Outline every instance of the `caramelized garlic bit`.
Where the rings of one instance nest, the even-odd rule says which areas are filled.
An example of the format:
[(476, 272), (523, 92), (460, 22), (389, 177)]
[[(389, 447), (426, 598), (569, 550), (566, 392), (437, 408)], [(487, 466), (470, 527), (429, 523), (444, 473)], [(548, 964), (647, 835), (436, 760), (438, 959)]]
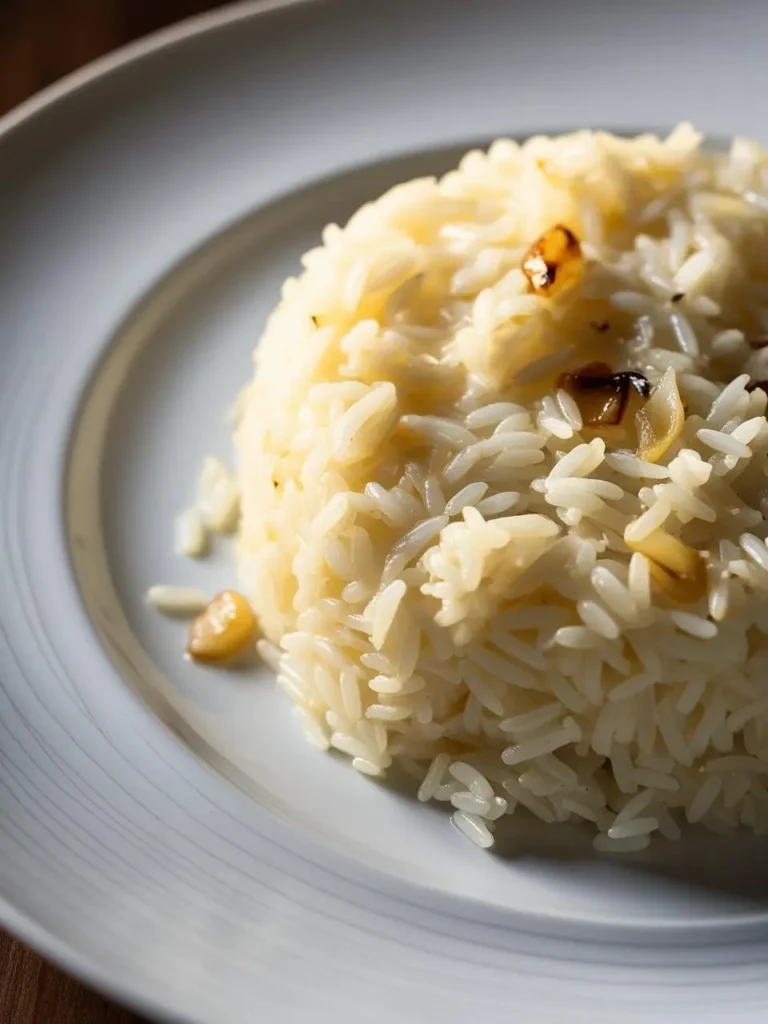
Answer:
[(217, 595), (191, 625), (187, 653), (195, 660), (205, 662), (221, 662), (227, 660), (243, 650), (252, 640), (255, 632), (256, 624), (255, 617), (246, 599), (236, 591), (228, 590)]
[(677, 603), (694, 603), (705, 595), (707, 588), (707, 573), (705, 561), (701, 553), (674, 537), (663, 529), (659, 528), (643, 539), (636, 541), (625, 541), (631, 550), (641, 553), (648, 559), (650, 572), (653, 581), (666, 596)]
[(638, 439), (637, 457), (649, 462), (658, 462), (683, 431), (685, 415), (677, 384), (675, 370), (669, 368), (657, 386), (652, 390), (649, 400), (635, 415)]
[(557, 385), (571, 395), (578, 404), (585, 426), (592, 427), (614, 426), (620, 423), (625, 413), (631, 389), (645, 399), (650, 393), (650, 385), (643, 375), (634, 371), (613, 372), (606, 363), (597, 362), (588, 364), (576, 371), (561, 375)]
[(537, 295), (552, 297), (573, 285), (580, 276), (583, 260), (580, 244), (575, 235), (564, 225), (558, 224), (541, 235), (530, 247), (522, 260), (522, 269), (529, 282), (531, 290)]

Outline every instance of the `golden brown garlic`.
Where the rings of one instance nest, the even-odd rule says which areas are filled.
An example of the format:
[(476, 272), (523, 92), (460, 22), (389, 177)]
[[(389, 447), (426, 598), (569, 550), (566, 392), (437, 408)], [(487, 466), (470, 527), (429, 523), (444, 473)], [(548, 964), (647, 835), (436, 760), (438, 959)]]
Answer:
[(663, 593), (672, 600), (678, 603), (695, 603), (707, 592), (707, 573), (704, 559), (700, 552), (692, 548), (663, 529), (659, 528), (640, 541), (626, 541), (631, 550), (639, 552), (647, 558), (652, 579)]
[(538, 295), (552, 297), (573, 285), (580, 275), (583, 263), (583, 259), (580, 244), (575, 235), (564, 225), (558, 224), (543, 234), (529, 247), (522, 261), (522, 268), (533, 292)]
[(685, 415), (677, 386), (675, 371), (670, 368), (665, 373), (659, 384), (654, 387), (645, 406), (637, 412), (635, 416), (638, 438), (637, 457), (649, 462), (658, 462), (683, 431)]
[(244, 650), (254, 636), (256, 625), (255, 617), (246, 599), (236, 591), (228, 590), (217, 595), (191, 625), (187, 652), (195, 660), (206, 662), (223, 662)]
[(595, 362), (586, 365), (571, 373), (563, 374), (558, 381), (558, 385), (570, 394), (578, 405), (585, 425), (592, 428), (618, 425), (623, 418), (632, 390), (645, 399), (650, 394), (650, 385), (642, 374), (632, 371), (615, 372), (605, 363)]

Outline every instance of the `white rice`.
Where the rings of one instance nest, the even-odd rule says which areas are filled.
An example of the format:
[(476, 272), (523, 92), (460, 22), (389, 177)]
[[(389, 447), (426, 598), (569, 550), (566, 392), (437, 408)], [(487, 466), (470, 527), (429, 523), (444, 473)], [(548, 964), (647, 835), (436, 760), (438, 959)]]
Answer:
[[(259, 648), (295, 705), (306, 737), (318, 748), (340, 750), (361, 773), (380, 777), (395, 760), (419, 779), (418, 799), (443, 803), (461, 833), (486, 848), (503, 819), (529, 813), (547, 823), (580, 819), (596, 834), (595, 848), (610, 853), (641, 851), (656, 833), (674, 841), (685, 823), (768, 831), (768, 553), (765, 394), (746, 387), (768, 364), (750, 345), (756, 324), (768, 324), (768, 287), (758, 232), (742, 230), (747, 218), (766, 228), (768, 156), (739, 139), (729, 154), (702, 152), (696, 132), (682, 125), (666, 140), (583, 132), (561, 139), (501, 140), (442, 179), (408, 182), (365, 207), (306, 257), (302, 277), (288, 281), (256, 354), (257, 372), (239, 407), (237, 483), (218, 461), (205, 465), (197, 503), (203, 530), (233, 529), (242, 503), (238, 550), (241, 578), (264, 629)], [(686, 416), (683, 433), (656, 463), (642, 460), (632, 429), (594, 430), (559, 376), (595, 360), (644, 374), (653, 386), (669, 366), (676, 371)], [(571, 228), (587, 256), (576, 284), (559, 299), (530, 294), (520, 261), (530, 243), (558, 222)], [(647, 556), (633, 550), (660, 527), (701, 553), (707, 568), (706, 594), (682, 606), (669, 601)], [(192, 597), (162, 591), (149, 598), (166, 611), (194, 605)], [(201, 533), (189, 519), (179, 531), (179, 547), (195, 554)]]
[(200, 558), (206, 554), (208, 546), (208, 539), (206, 527), (201, 514), (194, 508), (189, 508), (178, 516), (175, 525), (175, 550), (177, 554), (190, 558)]
[(231, 532), (237, 524), (239, 513), (239, 494), (237, 482), (223, 462), (215, 457), (210, 456), (204, 459), (197, 486), (197, 509), (205, 525), (215, 533), (224, 533)]
[(145, 596), (147, 603), (160, 612), (169, 616), (190, 617), (198, 614), (206, 607), (208, 600), (200, 589), (192, 587), (159, 584), (149, 588)]

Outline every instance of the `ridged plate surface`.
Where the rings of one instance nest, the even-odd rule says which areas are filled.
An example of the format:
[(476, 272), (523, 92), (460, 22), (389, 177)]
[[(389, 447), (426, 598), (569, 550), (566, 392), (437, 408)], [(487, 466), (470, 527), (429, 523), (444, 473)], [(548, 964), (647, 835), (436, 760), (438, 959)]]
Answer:
[(0, 129), (0, 921), (89, 981), (163, 1019), (214, 1024), (277, 1021), (449, 1024), (474, 1020), (531, 1024), (765, 1021), (768, 1010), (768, 883), (765, 842), (695, 835), (623, 863), (598, 857), (579, 833), (524, 827), (498, 856), (482, 855), (450, 828), (447, 817), (308, 748), (268, 673), (206, 673), (182, 662), (183, 628), (151, 615), (142, 604), (143, 590), (154, 581), (193, 583), (211, 591), (234, 578), (225, 544), (205, 564), (185, 565), (172, 554), (172, 519), (188, 500), (201, 457), (230, 451), (225, 411), (250, 373), (250, 352), (281, 284), (328, 220), (339, 220), (397, 180), (447, 169), (464, 148), (494, 137), (590, 126), (636, 131), (689, 118), (712, 135), (765, 134), (762, 99), (768, 92), (768, 9), (758, 0), (726, 5), (688, 0), (519, 4), (510, 0), (300, 0), (229, 8), (118, 55), (20, 109)]

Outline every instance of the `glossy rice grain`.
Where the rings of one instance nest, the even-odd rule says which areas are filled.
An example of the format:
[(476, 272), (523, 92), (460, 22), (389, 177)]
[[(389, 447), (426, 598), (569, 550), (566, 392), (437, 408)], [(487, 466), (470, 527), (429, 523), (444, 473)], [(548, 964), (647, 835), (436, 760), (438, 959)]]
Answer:
[(364, 208), (305, 257), (302, 276), (288, 281), (256, 354), (256, 369), (237, 430), (242, 517), (237, 548), (241, 580), (266, 636), (267, 651), (313, 745), (342, 751), (363, 774), (381, 776), (397, 761), (420, 781), (419, 798), (445, 805), (462, 835), (487, 848), (507, 818), (530, 813), (547, 823), (581, 820), (604, 852), (639, 852), (659, 834), (675, 839), (690, 821), (718, 831), (768, 828), (763, 768), (768, 758), (768, 526), (766, 394), (750, 381), (768, 376), (768, 364), (749, 340), (768, 316), (768, 279), (759, 239), (768, 226), (768, 203), (756, 202), (768, 180), (768, 156), (737, 139), (730, 154), (711, 154), (689, 125), (663, 139), (580, 132), (559, 139), (501, 140), (444, 177), (406, 182)]

